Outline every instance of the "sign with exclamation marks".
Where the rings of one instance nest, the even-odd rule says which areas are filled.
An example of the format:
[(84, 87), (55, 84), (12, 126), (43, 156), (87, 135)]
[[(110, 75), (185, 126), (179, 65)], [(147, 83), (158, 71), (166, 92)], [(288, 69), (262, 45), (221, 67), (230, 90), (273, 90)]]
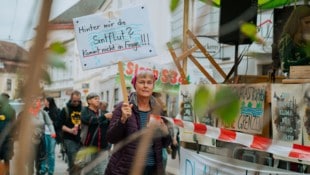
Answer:
[(153, 36), (150, 26), (146, 6), (138, 6), (136, 7), (102, 13), (98, 13), (73, 19), (75, 32), (79, 54), (83, 70), (102, 67), (111, 65), (121, 61), (125, 62), (154, 56), (156, 55)]
[(141, 45), (150, 45), (149, 36), (148, 32), (147, 34), (141, 34)]

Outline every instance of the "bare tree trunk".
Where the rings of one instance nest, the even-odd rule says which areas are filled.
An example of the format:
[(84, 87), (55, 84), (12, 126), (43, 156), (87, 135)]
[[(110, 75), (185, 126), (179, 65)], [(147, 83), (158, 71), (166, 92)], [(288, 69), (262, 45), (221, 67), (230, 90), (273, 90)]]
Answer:
[(40, 86), (39, 88), (40, 81), (42, 74), (42, 68), (46, 63), (44, 48), (47, 38), (47, 29), (52, 0), (44, 0), (41, 10), (39, 24), (33, 47), (29, 55), (29, 65), (28, 69), (25, 74), (28, 76), (25, 87), (22, 95), (26, 103), (24, 108), (26, 112), (22, 116), (23, 124), (19, 127), (18, 149), (16, 155), (16, 164), (14, 165), (15, 171), (17, 175), (25, 175), (25, 170), (24, 168), (28, 161), (32, 161), (30, 157), (34, 157), (35, 150), (32, 146), (31, 142), (32, 134), (34, 128), (31, 125), (31, 119), (29, 115), (27, 110), (31, 104), (31, 97), (39, 95), (40, 91)]

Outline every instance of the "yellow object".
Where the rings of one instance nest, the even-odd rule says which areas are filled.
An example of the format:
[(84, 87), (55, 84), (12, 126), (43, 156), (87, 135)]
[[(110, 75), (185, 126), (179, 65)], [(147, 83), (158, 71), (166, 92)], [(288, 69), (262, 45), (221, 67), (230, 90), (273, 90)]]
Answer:
[(0, 115), (0, 120), (5, 120), (7, 118), (3, 115)]

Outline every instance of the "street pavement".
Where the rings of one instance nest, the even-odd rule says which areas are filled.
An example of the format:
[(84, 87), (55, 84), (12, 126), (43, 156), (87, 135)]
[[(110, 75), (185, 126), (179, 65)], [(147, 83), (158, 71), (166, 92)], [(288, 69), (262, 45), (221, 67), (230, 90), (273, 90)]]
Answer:
[(62, 156), (60, 152), (60, 145), (56, 145), (55, 154), (55, 168), (54, 175), (68, 175), (67, 171), (66, 171), (68, 167), (67, 162), (66, 164), (65, 160), (62, 159)]
[[(55, 168), (54, 175), (68, 175), (67, 170), (66, 172), (68, 165), (67, 167), (67, 163), (63, 160), (61, 155), (60, 152), (60, 145), (56, 145), (55, 152)], [(11, 166), (10, 175), (16, 175), (15, 171), (16, 171), (17, 168), (21, 168), (19, 167), (14, 167), (14, 164), (15, 160), (13, 156), (13, 159), (11, 161)], [(19, 144), (14, 144), (15, 146), (15, 150), (17, 149), (17, 145)]]
[(172, 159), (170, 154), (168, 154), (168, 160), (166, 169), (167, 175), (179, 175), (180, 173), (180, 167), (178, 155), (177, 156), (175, 159)]
[[(68, 175), (67, 168), (68, 167), (66, 162), (62, 158), (62, 156), (60, 152), (60, 145), (56, 145), (55, 152), (55, 168), (54, 175)], [(168, 175), (178, 175), (179, 173), (179, 164), (178, 157), (175, 158), (177, 159), (171, 159), (171, 155), (168, 155), (168, 160), (166, 170)], [(11, 162), (11, 171), (10, 175), (15, 175), (15, 170), (19, 167), (14, 167), (14, 164), (15, 160), (13, 156), (13, 160)], [(17, 148), (16, 143), (15, 145), (15, 151)]]

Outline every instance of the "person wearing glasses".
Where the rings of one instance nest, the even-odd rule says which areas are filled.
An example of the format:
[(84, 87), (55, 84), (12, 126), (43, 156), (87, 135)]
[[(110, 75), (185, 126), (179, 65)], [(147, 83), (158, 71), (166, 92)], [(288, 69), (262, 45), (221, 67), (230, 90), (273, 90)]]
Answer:
[[(132, 84), (136, 91), (130, 94), (128, 102), (122, 102), (117, 106), (113, 112), (111, 121), (110, 122), (107, 133), (107, 140), (111, 143), (116, 145), (123, 140), (145, 128), (147, 128), (153, 124), (155, 124), (153, 120), (149, 120), (151, 114), (159, 115), (162, 114), (162, 109), (153, 95), (152, 95), (157, 77), (152, 70), (146, 69), (144, 70), (139, 70), (132, 80)], [(160, 175), (164, 174), (162, 149), (171, 143), (171, 137), (170, 137), (168, 128), (162, 118), (156, 123), (159, 129), (149, 145), (145, 145), (148, 149), (145, 162), (141, 162), (143, 165), (142, 174), (147, 175)], [(130, 174), (131, 169), (139, 146), (139, 138), (127, 144), (111, 156), (105, 173), (107, 175), (119, 175)]]
[(75, 156), (81, 146), (80, 141), (80, 134), (81, 114), (82, 106), (81, 97), (81, 93), (78, 91), (73, 91), (71, 94), (70, 99), (67, 103), (66, 105), (61, 111), (59, 118), (59, 124), (57, 125), (61, 126), (61, 128), (63, 132), (63, 139), (64, 145), (68, 159), (68, 170), (70, 175), (75, 173), (76, 167), (74, 164)]

